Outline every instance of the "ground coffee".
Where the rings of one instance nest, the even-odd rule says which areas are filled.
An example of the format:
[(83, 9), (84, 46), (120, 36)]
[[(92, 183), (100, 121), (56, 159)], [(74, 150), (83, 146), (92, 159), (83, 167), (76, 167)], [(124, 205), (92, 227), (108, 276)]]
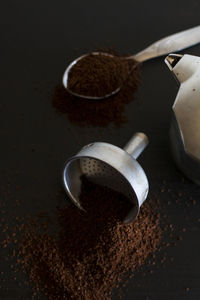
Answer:
[[(140, 65), (133, 61), (128, 60), (123, 70), (121, 70), (122, 73), (120, 79), (127, 77), (127, 67), (129, 70), (134, 67), (134, 72), (130, 73), (127, 79), (124, 83), (121, 90), (115, 95), (104, 100), (96, 100), (83, 99), (73, 96), (66, 91), (62, 85), (57, 86), (54, 91), (53, 95), (52, 104), (59, 112), (67, 114), (69, 120), (74, 124), (81, 126), (87, 125), (88, 126), (94, 126), (105, 127), (111, 123), (117, 126), (119, 126), (126, 121), (124, 113), (126, 105), (134, 99), (134, 94), (138, 88), (140, 81)], [(108, 86), (106, 84), (107, 81), (111, 85), (110, 81), (114, 80), (113, 78), (108, 80), (109, 68), (112, 66), (103, 64), (103, 67), (101, 71), (101, 83), (99, 83), (99, 89), (102, 94), (108, 93), (107, 92), (114, 87)], [(89, 69), (89, 65), (86, 64), (85, 69), (82, 70), (82, 80), (79, 75), (76, 79), (76, 71), (73, 77), (77, 85), (77, 81), (82, 81), (88, 80), (88, 77), (83, 76), (87, 71)], [(91, 89), (92, 93), (98, 89), (96, 85), (93, 91), (92, 83), (84, 86), (84, 93), (87, 93), (87, 95), (91, 95)], [(81, 89), (83, 89), (83, 82), (81, 84)], [(108, 68), (107, 72), (104, 68)], [(116, 54), (117, 54), (111, 51), (109, 52)], [(116, 75), (119, 81), (118, 75), (114, 74)]]
[(53, 234), (49, 232), (50, 225), (46, 221), (36, 220), (29, 220), (29, 222), (18, 228), (21, 232), (21, 236), (18, 249), (17, 260), (23, 271), (27, 273), (31, 283), (33, 283), (36, 289), (35, 296), (42, 289), (49, 299), (87, 299), (89, 300), (110, 299), (113, 288), (118, 287), (119, 283), (127, 272), (131, 270), (131, 274), (143, 263), (149, 254), (153, 254), (156, 250), (160, 241), (161, 233), (159, 225), (159, 214), (155, 213), (151, 201), (145, 203), (136, 221), (125, 226), (121, 221), (130, 209), (131, 205), (124, 196), (105, 187), (101, 187), (88, 181), (84, 177), (80, 198), (86, 212), (77, 209), (74, 205), (70, 204), (65, 208), (60, 208), (57, 210), (58, 232)]
[[(40, 280), (42, 277), (42, 271), (46, 265), (51, 272), (53, 263), (56, 270), (56, 256), (59, 261), (66, 261), (57, 245), (62, 245), (62, 241), (59, 241), (63, 234), (54, 234), (56, 218), (53, 212), (48, 207), (46, 212), (38, 215), (37, 219), (29, 218), (24, 218), (23, 206), (28, 202), (21, 194), (23, 187), (11, 179), (5, 173), (2, 182), (6, 182), (0, 185), (0, 191), (1, 195), (0, 208), (2, 217), (0, 221), (1, 235), (0, 239), (1, 253), (0, 290), (2, 298), (12, 298), (13, 293), (24, 298), (29, 299), (25, 285), (34, 283), (38, 287), (35, 293), (36, 299), (44, 299), (43, 295), (39, 292), (45, 286), (46, 293), (52, 300), (54, 294), (55, 286), (60, 286), (61, 291), (59, 291), (58, 298), (62, 296), (63, 286), (62, 280), (56, 284), (54, 280), (48, 282), (48, 278), (52, 276), (52, 272), (47, 276), (47, 280)], [(198, 212), (199, 205), (198, 201), (199, 191), (198, 186), (191, 197), (190, 183), (180, 175), (176, 182), (171, 182), (164, 180), (156, 194), (151, 193), (148, 199), (142, 207), (141, 213), (145, 220), (140, 219), (140, 214), (132, 229), (137, 230), (138, 238), (135, 231), (134, 241), (141, 241), (141, 245), (137, 249), (137, 258), (141, 257), (141, 266), (144, 260), (141, 250), (145, 238), (148, 248), (148, 253), (153, 255), (146, 259), (144, 266), (139, 268), (137, 263), (131, 267), (133, 271), (129, 273), (136, 277), (131, 281), (132, 287), (133, 298), (136, 299), (139, 292), (142, 296), (149, 285), (153, 283), (158, 274), (162, 275), (165, 271), (161, 269), (166, 267), (166, 273), (171, 269), (170, 264), (173, 263), (175, 269), (179, 260), (173, 246), (182, 247), (187, 234), (191, 234), (194, 226), (198, 227), (200, 223)], [(57, 209), (58, 233), (66, 231), (65, 222), (69, 216), (68, 209), (72, 206), (64, 208)], [(153, 253), (151, 243), (155, 248), (154, 242), (155, 232), (160, 230), (160, 225), (162, 229), (162, 242), (160, 243), (161, 251)], [(55, 194), (51, 196), (54, 203), (62, 203), (66, 204), (66, 196), (62, 190), (58, 190)], [(191, 282), (180, 282), (179, 288), (186, 297), (192, 290)], [(18, 256), (18, 265), (26, 270), (31, 280), (27, 281), (26, 276), (22, 276), (20, 270), (16, 270), (15, 259)], [(121, 231), (122, 242), (119, 246), (123, 249), (129, 243), (124, 242), (125, 231), (123, 226), (118, 226)], [(167, 293), (171, 280), (164, 282), (163, 291)], [(34, 257), (39, 259), (34, 270), (34, 265), (29, 266)], [(184, 212), (178, 217), (173, 213), (177, 210)], [(17, 256), (20, 244), (24, 254)], [(119, 245), (117, 233), (116, 246), (116, 253), (118, 253)], [(151, 299), (152, 294), (150, 290), (146, 295), (146, 299)], [(45, 261), (45, 254), (49, 259), (49, 265)], [(122, 267), (126, 273), (127, 268), (122, 262)], [(17, 169), (15, 173), (17, 179), (20, 173)], [(114, 299), (120, 299), (119, 295), (114, 295)], [(40, 201), (35, 194), (34, 201)], [(129, 228), (129, 237), (133, 236)], [(124, 278), (122, 283), (121, 281), (120, 286), (124, 286)], [(156, 210), (163, 216), (160, 218)], [(22, 242), (26, 234), (24, 245)], [(139, 273), (135, 272), (135, 268), (139, 270)], [(89, 268), (86, 263), (85, 270)], [(128, 253), (128, 258), (133, 257)], [(156, 271), (157, 275), (151, 276)], [(117, 287), (117, 282), (112, 285)], [(51, 218), (47, 217), (51, 212)], [(41, 253), (41, 261), (38, 255)], [(10, 271), (6, 270), (10, 265)], [(121, 298), (126, 300), (126, 296)], [(152, 241), (149, 240), (152, 235)], [(82, 266), (83, 260), (80, 260)], [(42, 247), (46, 250), (43, 252)], [(52, 291), (50, 286), (52, 283)], [(53, 299), (57, 299), (56, 295)], [(78, 288), (79, 281), (76, 287)], [(148, 233), (145, 232), (149, 229)], [(169, 250), (166, 249), (170, 246)]]
[(118, 56), (112, 56), (106, 55), (100, 52), (99, 54), (90, 54), (84, 57), (77, 62), (72, 68), (69, 73), (68, 84), (69, 89), (74, 92), (81, 95), (99, 97), (104, 96), (111, 93), (121, 86), (125, 81), (129, 75), (132, 67), (136, 65), (136, 61), (131, 60)]

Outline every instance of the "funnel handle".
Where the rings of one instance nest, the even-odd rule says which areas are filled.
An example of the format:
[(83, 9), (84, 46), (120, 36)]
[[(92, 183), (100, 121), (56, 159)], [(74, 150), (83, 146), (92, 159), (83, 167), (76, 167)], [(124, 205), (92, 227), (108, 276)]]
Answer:
[(136, 160), (143, 151), (145, 149), (149, 142), (148, 138), (144, 133), (140, 132), (139, 132), (135, 134), (134, 135), (126, 145), (125, 144), (124, 150), (128, 153)]

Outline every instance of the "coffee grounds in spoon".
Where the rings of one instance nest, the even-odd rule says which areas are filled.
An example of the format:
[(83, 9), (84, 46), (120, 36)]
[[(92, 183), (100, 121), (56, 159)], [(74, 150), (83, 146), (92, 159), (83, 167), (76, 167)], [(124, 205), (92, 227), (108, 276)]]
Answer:
[(69, 90), (79, 95), (97, 97), (102, 97), (111, 93), (120, 87), (127, 78), (131, 69), (135, 65), (135, 61), (128, 60), (124, 57), (107, 55), (102, 53), (96, 54), (92, 54), (87, 55), (78, 61), (71, 69), (69, 73), (68, 82), (68, 86)]
[[(124, 82), (120, 91), (111, 97), (105, 99), (93, 101), (93, 100), (79, 98), (72, 95), (61, 85), (56, 86), (53, 93), (52, 104), (61, 114), (66, 114), (68, 118), (71, 123), (79, 126), (100, 127), (105, 127), (111, 124), (113, 124), (118, 127), (127, 121), (125, 115), (125, 109), (127, 104), (134, 100), (134, 96), (138, 88), (140, 83), (141, 65), (134, 61), (127, 60), (130, 69), (135, 68), (130, 73), (128, 77)], [(110, 50), (106, 50), (106, 52), (112, 54), (116, 57), (123, 58), (116, 51)], [(88, 92), (89, 94), (89, 86), (87, 86)], [(89, 66), (87, 65), (86, 71)], [(77, 73), (78, 79), (79, 77)], [(103, 92), (105, 94), (104, 89)]]

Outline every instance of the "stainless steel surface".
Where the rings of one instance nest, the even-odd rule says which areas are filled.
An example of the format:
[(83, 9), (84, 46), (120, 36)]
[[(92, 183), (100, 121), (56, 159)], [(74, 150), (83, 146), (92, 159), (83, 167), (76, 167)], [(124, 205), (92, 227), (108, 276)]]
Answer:
[(170, 54), (165, 60), (165, 61), (169, 68), (180, 83), (180, 87), (172, 108), (173, 110), (173, 116), (170, 131), (170, 135), (172, 151), (175, 160), (180, 169), (191, 179), (200, 185), (200, 57), (189, 55), (184, 55)]
[(144, 61), (170, 53), (174, 51), (179, 51), (192, 46), (200, 42), (200, 26), (197, 26), (190, 29), (182, 31), (172, 35), (166, 37), (154, 43), (142, 51), (133, 56), (134, 59), (140, 62), (144, 62)]
[(140, 132), (140, 133), (135, 134), (133, 138), (124, 146), (124, 150), (128, 153), (136, 160), (143, 151), (147, 145), (148, 143), (148, 138), (145, 134)]
[(136, 133), (123, 150), (111, 144), (100, 142), (90, 144), (82, 148), (79, 153), (66, 161), (63, 173), (63, 180), (65, 189), (71, 199), (78, 208), (83, 209), (79, 201), (79, 197), (81, 189), (81, 176), (84, 175), (90, 180), (95, 183), (105, 186), (122, 193), (133, 203), (133, 207), (127, 216), (125, 217), (124, 222), (128, 223), (134, 220), (138, 213), (141, 205), (146, 199), (148, 193), (149, 187), (147, 178), (142, 168), (135, 158), (144, 150), (148, 143), (148, 139), (146, 135), (142, 133)]
[[(190, 29), (179, 32), (164, 38), (154, 43), (148, 47), (134, 55), (126, 57), (129, 59), (133, 59), (141, 63), (147, 60), (167, 54), (174, 51), (179, 51), (192, 46), (200, 42), (200, 26), (197, 26)], [(68, 92), (77, 97), (94, 100), (99, 100), (107, 98), (119, 92), (123, 84), (109, 94), (99, 97), (81, 95), (76, 93), (69, 89), (68, 83), (69, 73), (70, 71), (77, 62), (90, 54), (86, 54), (81, 56), (72, 62), (67, 68), (64, 73), (63, 78), (63, 83), (64, 87), (68, 90)], [(113, 57), (111, 54), (105, 53), (100, 53), (102, 54)], [(93, 52), (91, 53), (98, 56), (99, 52)], [(133, 69), (137, 66), (135, 65)], [(135, 70), (130, 70), (133, 71)]]

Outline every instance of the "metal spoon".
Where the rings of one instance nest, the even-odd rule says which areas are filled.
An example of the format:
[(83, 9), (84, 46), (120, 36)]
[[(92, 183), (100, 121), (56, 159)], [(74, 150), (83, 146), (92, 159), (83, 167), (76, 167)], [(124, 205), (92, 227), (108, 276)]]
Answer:
[[(179, 51), (192, 46), (200, 42), (200, 26), (197, 26), (190, 29), (171, 35), (160, 40), (150, 45), (150, 46), (134, 55), (126, 57), (126, 59), (131, 59), (135, 60), (140, 63), (153, 58), (168, 54), (175, 51)], [(76, 93), (69, 89), (68, 81), (69, 77), (69, 73), (76, 63), (85, 57), (92, 54), (95, 55), (100, 55), (98, 54), (114, 57), (113, 55), (106, 53), (93, 52), (83, 55), (76, 59), (71, 63), (69, 65), (65, 71), (63, 77), (63, 84), (69, 93), (77, 97), (94, 100), (98, 100), (107, 98), (119, 92), (123, 85), (123, 84), (109, 94), (98, 97), (81, 95)], [(134, 68), (138, 65), (136, 63), (131, 71), (132, 72)], [(124, 57), (121, 59), (125, 59)]]

